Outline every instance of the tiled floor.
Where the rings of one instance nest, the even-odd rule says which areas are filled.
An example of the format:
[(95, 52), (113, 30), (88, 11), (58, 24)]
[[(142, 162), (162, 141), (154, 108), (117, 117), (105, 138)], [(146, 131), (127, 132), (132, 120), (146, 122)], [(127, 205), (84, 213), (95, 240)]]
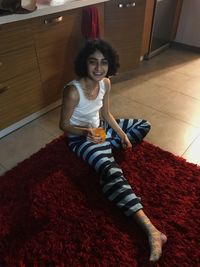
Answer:
[[(146, 138), (147, 141), (156, 145), (177, 155), (184, 157), (190, 162), (196, 163), (200, 165), (200, 69), (200, 58), (199, 54), (172, 49), (168, 50), (148, 61), (143, 61), (138, 69), (123, 76), (123, 82), (120, 76), (113, 80), (113, 86), (111, 98), (111, 109), (115, 117), (139, 117), (144, 118), (150, 121), (152, 125), (152, 130)], [(0, 174), (2, 175), (5, 171), (10, 169), (18, 163), (37, 151), (52, 140), (62, 134), (58, 127), (59, 116), (60, 108), (57, 108), (5, 137), (0, 140)]]

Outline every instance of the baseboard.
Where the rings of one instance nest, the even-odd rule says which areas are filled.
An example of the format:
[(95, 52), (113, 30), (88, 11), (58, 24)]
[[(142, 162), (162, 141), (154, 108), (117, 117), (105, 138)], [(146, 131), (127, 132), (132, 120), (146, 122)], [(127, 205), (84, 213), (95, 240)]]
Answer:
[(173, 42), (170, 43), (170, 47), (174, 48), (179, 49), (185, 50), (197, 53), (200, 53), (200, 47), (197, 47), (181, 43), (173, 41)]
[(168, 43), (164, 45), (155, 50), (151, 51), (148, 53), (144, 55), (144, 59), (148, 60), (157, 55), (158, 55), (164, 51), (169, 48), (169, 43)]
[(21, 120), (4, 129), (0, 131), (0, 138), (1, 138), (18, 129), (28, 123), (38, 118), (48, 112), (52, 110), (61, 105), (61, 99), (57, 101), (40, 110)]

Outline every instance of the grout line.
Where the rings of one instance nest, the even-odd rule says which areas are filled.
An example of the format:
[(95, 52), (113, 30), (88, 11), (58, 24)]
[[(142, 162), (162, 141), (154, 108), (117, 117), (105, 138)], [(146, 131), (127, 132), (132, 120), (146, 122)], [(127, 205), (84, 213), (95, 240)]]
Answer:
[(199, 137), (200, 139), (200, 134), (196, 136), (187, 148), (183, 153), (181, 156), (183, 157), (183, 156), (189, 149), (194, 143)]
[(194, 128), (199, 129), (200, 129), (200, 125), (199, 127), (196, 125), (194, 125), (182, 119), (172, 115), (173, 114), (169, 114), (162, 111), (157, 108), (151, 106), (143, 103), (137, 100), (132, 100), (135, 102), (146, 107), (153, 109), (153, 110), (161, 113), (168, 116), (169, 117), (177, 120), (187, 124), (194, 127)]

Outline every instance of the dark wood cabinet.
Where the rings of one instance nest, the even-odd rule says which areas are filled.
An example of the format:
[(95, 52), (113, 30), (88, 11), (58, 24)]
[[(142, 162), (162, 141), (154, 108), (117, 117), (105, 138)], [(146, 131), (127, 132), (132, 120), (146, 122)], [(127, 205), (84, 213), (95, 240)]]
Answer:
[[(82, 8), (76, 8), (74, 9), (21, 21), (4, 24), (0, 25), (0, 35), (1, 37), (0, 46), (0, 136), (4, 135), (1, 131), (9, 127), (16, 129), (25, 123), (31, 119), (30, 116), (35, 113), (34, 118), (43, 114), (47, 111), (59, 104), (62, 94), (63, 86), (75, 77), (73, 69), (75, 57), (84, 40), (81, 31), (81, 26)], [(94, 6), (98, 7), (100, 18), (100, 30), (103, 37), (104, 30), (104, 3), (100, 3)], [(7, 133), (13, 130), (9, 129)]]
[(105, 29), (104, 33), (105, 35), (105, 39), (110, 42), (117, 51), (119, 55), (120, 59), (120, 72), (123, 72), (131, 70), (137, 67), (137, 66), (140, 61), (140, 54), (142, 42), (142, 38), (144, 18), (146, 1), (144, 0), (126, 1), (112, 0), (105, 3), (105, 14), (104, 12), (105, 20)]

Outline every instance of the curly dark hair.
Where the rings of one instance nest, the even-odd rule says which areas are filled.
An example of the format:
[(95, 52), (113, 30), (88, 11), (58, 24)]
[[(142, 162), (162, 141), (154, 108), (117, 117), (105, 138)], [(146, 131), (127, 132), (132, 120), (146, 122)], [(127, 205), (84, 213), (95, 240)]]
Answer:
[(97, 51), (100, 51), (108, 62), (108, 71), (106, 77), (108, 77), (116, 74), (119, 67), (119, 57), (115, 50), (114, 50), (110, 44), (105, 41), (101, 39), (95, 39), (93, 40), (88, 40), (82, 48), (78, 54), (75, 60), (75, 72), (78, 76), (79, 77), (85, 77), (88, 75), (87, 70), (87, 60), (89, 56)]

